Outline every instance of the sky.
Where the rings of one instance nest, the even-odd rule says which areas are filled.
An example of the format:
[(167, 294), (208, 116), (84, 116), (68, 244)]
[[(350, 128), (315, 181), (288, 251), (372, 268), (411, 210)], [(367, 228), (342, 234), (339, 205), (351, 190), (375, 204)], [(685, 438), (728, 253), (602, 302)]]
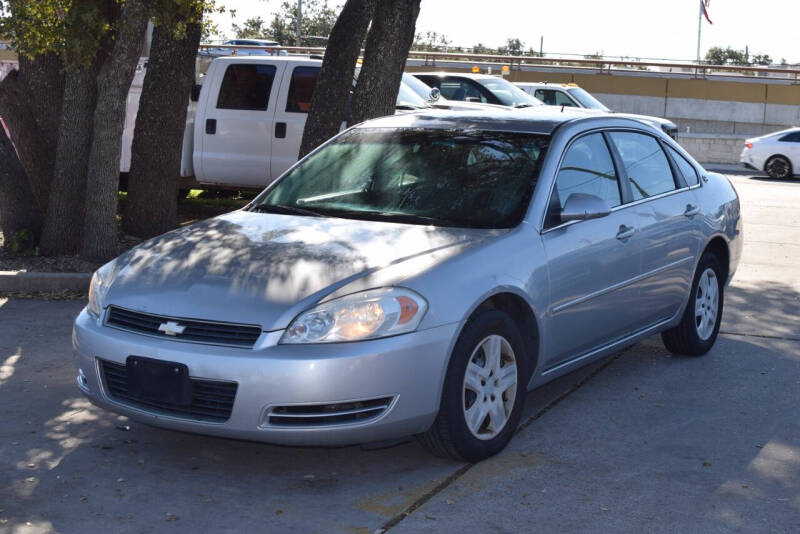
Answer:
[[(523, 0), (422, 0), (417, 26), (417, 33), (431, 31), (446, 35), (453, 45), (468, 47), (480, 43), (494, 48), (504, 44), (507, 38), (520, 38), (527, 47), (539, 48), (540, 38), (544, 38), (544, 54), (589, 54), (600, 52), (607, 56), (693, 60), (696, 54), (699, 0), (553, 0), (545, 1)], [(703, 22), (701, 47), (703, 52), (712, 46), (731, 46), (740, 50), (748, 46), (751, 53), (768, 53), (776, 63), (784, 58), (791, 63), (800, 63), (800, 0), (711, 0), (708, 9), (713, 25)], [(237, 10), (236, 21), (241, 23), (249, 17), (260, 16), (268, 21), (284, 0), (218, 0), (218, 4)], [(220, 29), (230, 37), (231, 16), (227, 14), (214, 17)], [(329, 0), (330, 5), (341, 5), (344, 0)]]

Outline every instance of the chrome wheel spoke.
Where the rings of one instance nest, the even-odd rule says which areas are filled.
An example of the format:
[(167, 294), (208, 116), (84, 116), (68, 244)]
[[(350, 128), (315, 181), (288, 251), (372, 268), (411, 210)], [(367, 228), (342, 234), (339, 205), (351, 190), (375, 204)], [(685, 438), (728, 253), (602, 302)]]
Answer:
[(480, 430), (489, 412), (489, 407), (487, 403), (483, 402), (483, 398), (479, 398), (465, 413), (467, 425), (474, 434), (477, 434)]
[(516, 367), (513, 365), (507, 365), (502, 368), (495, 385), (495, 388), (499, 394), (504, 394), (510, 387), (516, 386), (517, 380), (517, 376)]
[(471, 361), (468, 365), (464, 380), (464, 387), (482, 396), (483, 392), (483, 383), (485, 382), (484, 369), (479, 366), (475, 363)]
[(493, 432), (497, 433), (504, 427), (507, 420), (503, 399), (498, 397), (495, 401), (489, 403), (489, 423), (487, 429)]
[(486, 360), (485, 368), (491, 372), (499, 368), (501, 356), (502, 344), (502, 339), (498, 336), (491, 336), (486, 339), (482, 345)]

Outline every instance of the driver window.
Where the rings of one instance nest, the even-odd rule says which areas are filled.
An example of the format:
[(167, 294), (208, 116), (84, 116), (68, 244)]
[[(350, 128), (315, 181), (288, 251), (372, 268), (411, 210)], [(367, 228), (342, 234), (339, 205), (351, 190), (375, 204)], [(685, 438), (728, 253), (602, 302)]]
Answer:
[(622, 203), (620, 184), (608, 147), (602, 134), (594, 133), (579, 138), (570, 145), (565, 155), (560, 169), (556, 178), (556, 190), (562, 210), (569, 196), (574, 193), (591, 194), (604, 200), (610, 208), (618, 206)]

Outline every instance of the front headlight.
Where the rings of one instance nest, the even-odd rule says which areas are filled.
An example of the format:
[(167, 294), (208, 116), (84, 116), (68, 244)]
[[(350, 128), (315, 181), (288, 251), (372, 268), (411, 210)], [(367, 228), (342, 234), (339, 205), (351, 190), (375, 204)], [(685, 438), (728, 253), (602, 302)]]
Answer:
[(300, 314), (289, 326), (282, 336), (280, 344), (323, 343), (357, 341), (390, 336), (415, 331), (427, 309), (427, 302), (419, 295), (411, 290), (400, 288), (384, 288), (357, 293), (326, 302)]
[(100, 317), (103, 309), (105, 298), (112, 281), (115, 274), (115, 264), (116, 260), (113, 260), (98, 269), (93, 275), (91, 280), (88, 299), (88, 309), (90, 313), (96, 317)]

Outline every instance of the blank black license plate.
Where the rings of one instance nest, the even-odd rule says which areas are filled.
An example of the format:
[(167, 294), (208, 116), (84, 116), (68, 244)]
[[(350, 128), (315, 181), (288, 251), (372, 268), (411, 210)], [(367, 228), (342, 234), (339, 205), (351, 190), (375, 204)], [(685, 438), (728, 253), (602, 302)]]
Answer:
[(128, 383), (128, 391), (131, 396), (143, 400), (185, 406), (191, 404), (192, 396), (192, 385), (189, 378), (188, 367), (184, 364), (159, 360), (137, 356), (129, 356), (126, 360)]

